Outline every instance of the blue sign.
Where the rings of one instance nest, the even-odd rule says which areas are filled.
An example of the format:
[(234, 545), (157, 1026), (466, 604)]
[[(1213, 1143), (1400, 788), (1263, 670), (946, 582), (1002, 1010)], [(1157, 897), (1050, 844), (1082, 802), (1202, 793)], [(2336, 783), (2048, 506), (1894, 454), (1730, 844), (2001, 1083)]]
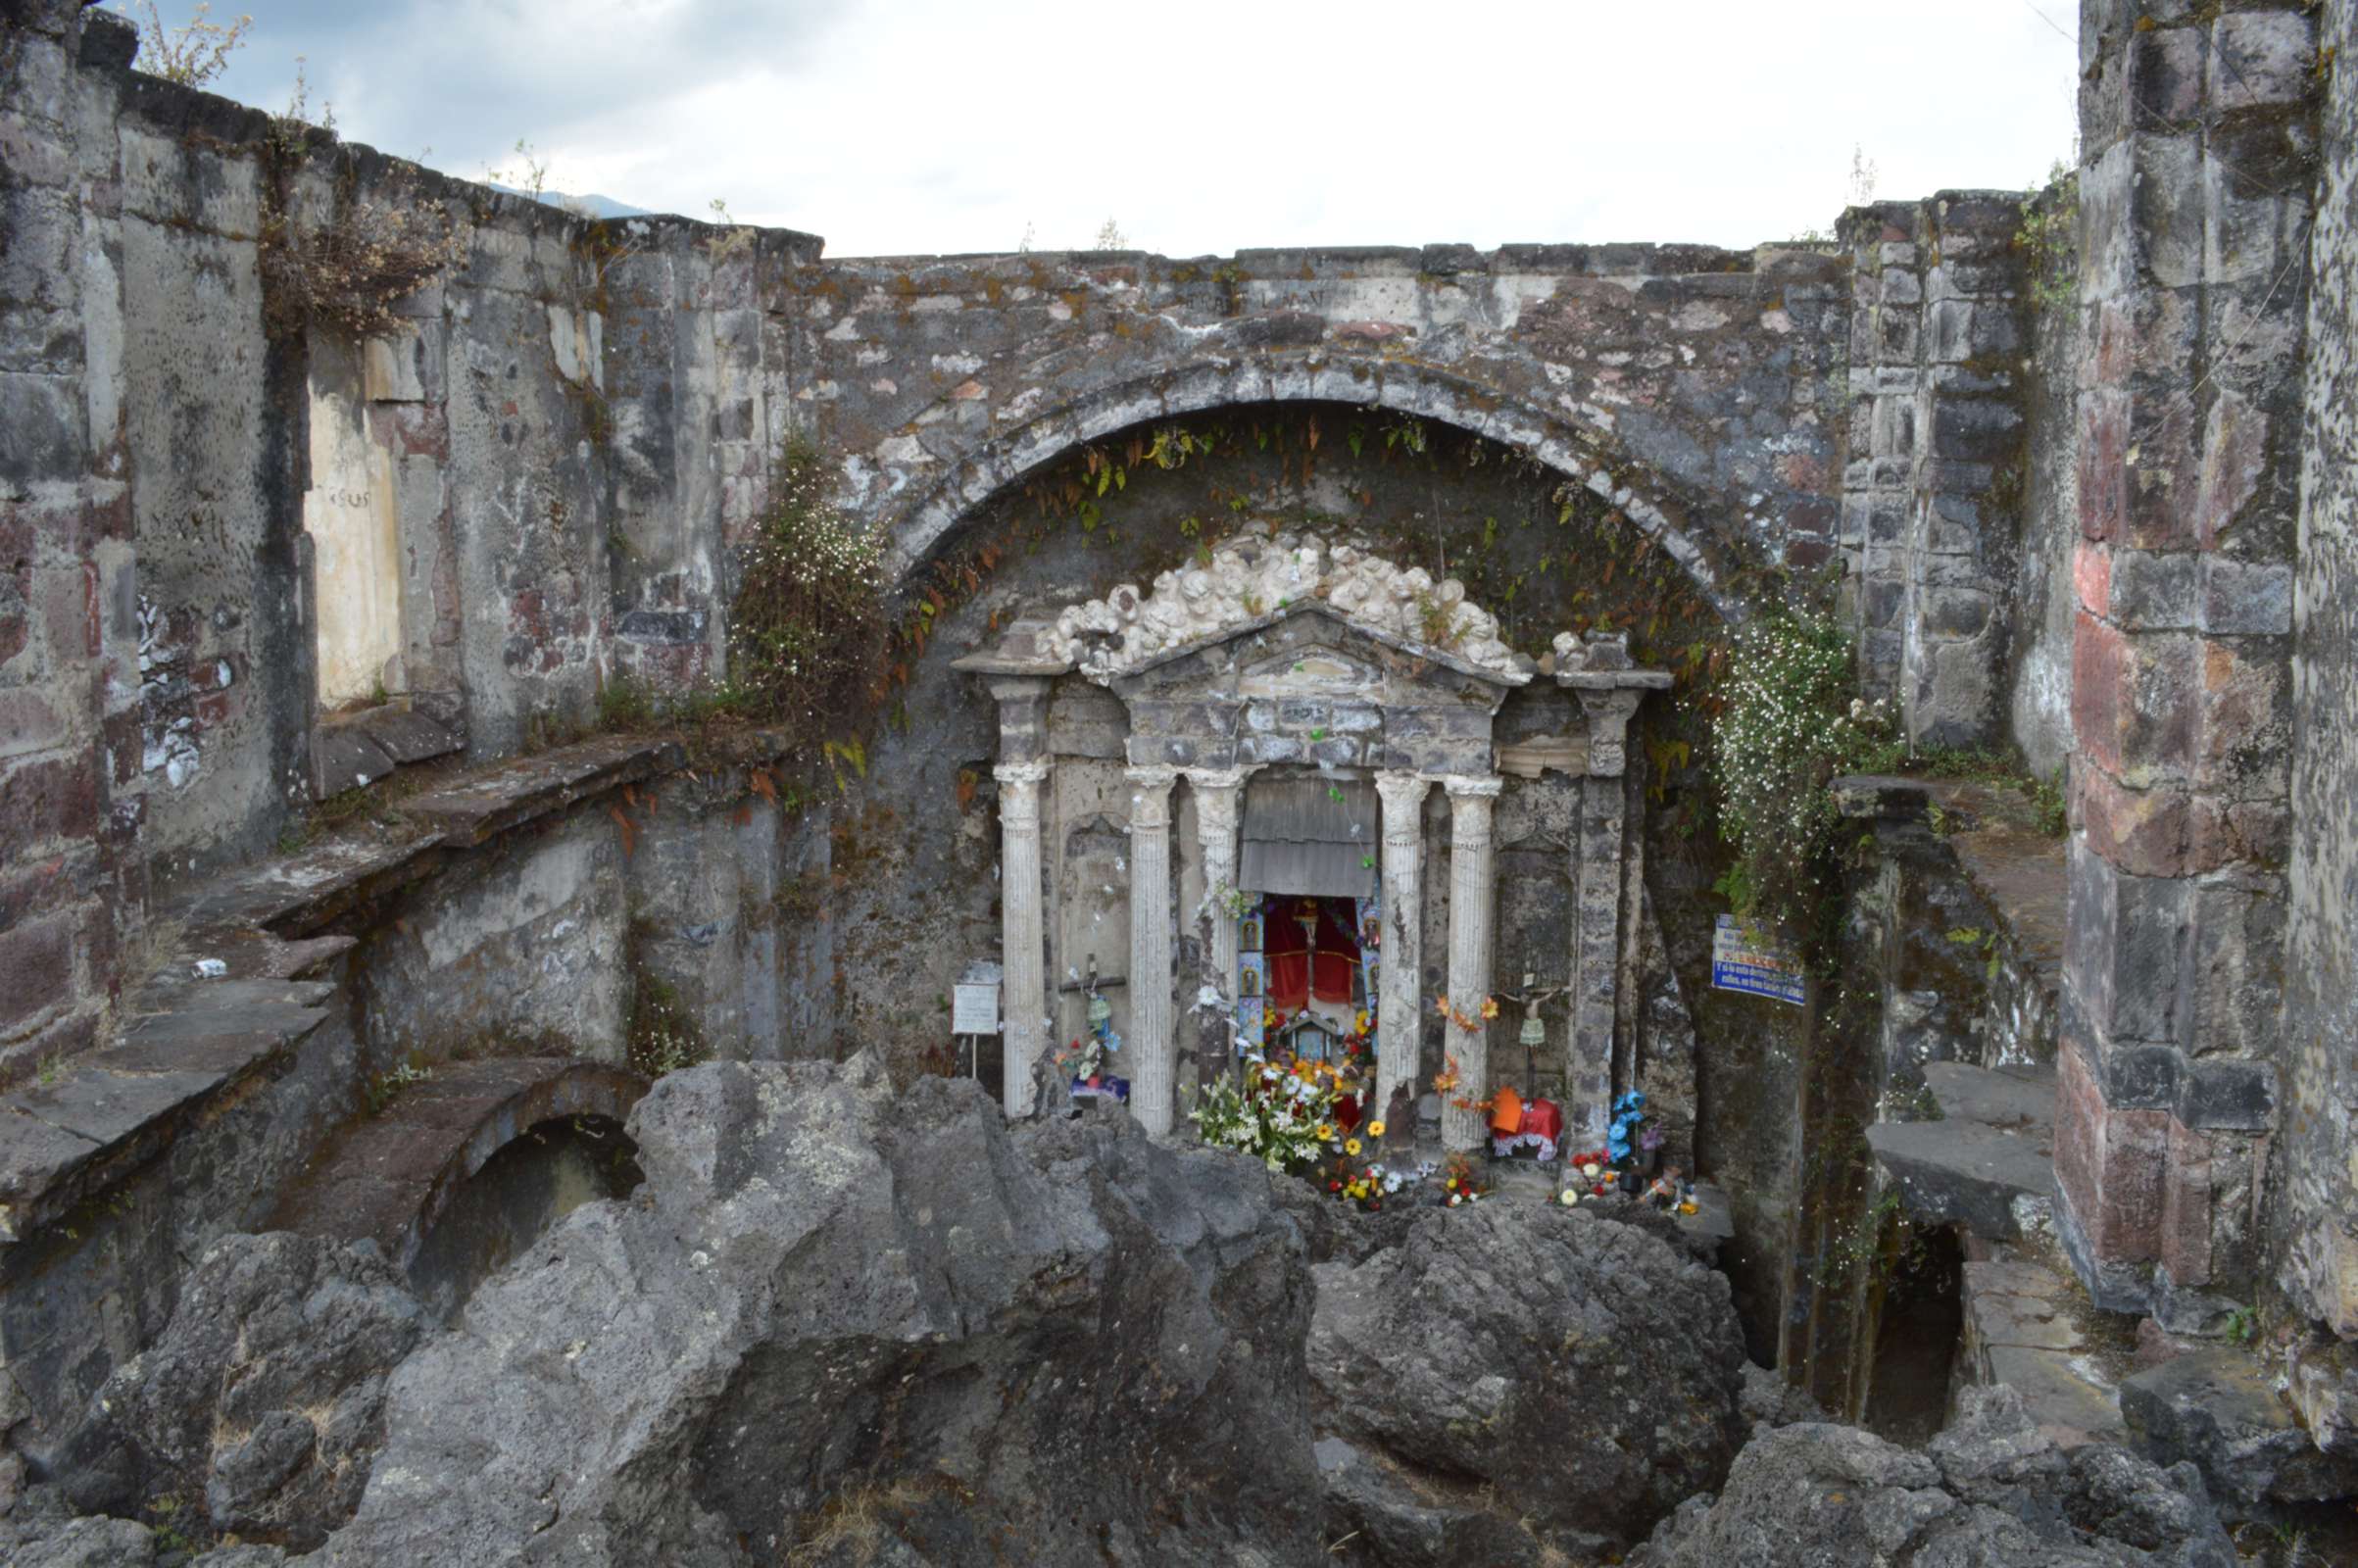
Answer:
[(1716, 989), (1761, 996), (1798, 1005), (1806, 1004), (1806, 977), (1793, 955), (1767, 942), (1765, 934), (1728, 914), (1718, 916), (1714, 937), (1711, 985)]

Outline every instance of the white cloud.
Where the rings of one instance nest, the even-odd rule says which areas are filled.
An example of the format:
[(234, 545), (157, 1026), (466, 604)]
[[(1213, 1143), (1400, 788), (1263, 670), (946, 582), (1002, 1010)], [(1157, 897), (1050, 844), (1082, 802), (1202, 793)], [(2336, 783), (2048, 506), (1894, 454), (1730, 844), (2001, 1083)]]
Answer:
[(1109, 215), (1140, 247), (1186, 255), (1262, 245), (1653, 239), (1743, 245), (1830, 224), (1843, 203), (1854, 144), (1880, 167), (1880, 196), (2032, 183), (2072, 148), (2076, 64), (2069, 0), (1813, 0), (1774, 7), (1755, 0), (1472, 0), (1454, 7), (1400, 1), (1196, 0), (1188, 6), (965, 0), (383, 0), (371, 5), (318, 4), (270, 19), (224, 86), (254, 102), (280, 103), (298, 51), (350, 136), (472, 176), (527, 137), (551, 166), (552, 184), (699, 217), (719, 196), (739, 219), (821, 232), (832, 255), (1012, 249), (1030, 224), (1037, 248), (1087, 244)]

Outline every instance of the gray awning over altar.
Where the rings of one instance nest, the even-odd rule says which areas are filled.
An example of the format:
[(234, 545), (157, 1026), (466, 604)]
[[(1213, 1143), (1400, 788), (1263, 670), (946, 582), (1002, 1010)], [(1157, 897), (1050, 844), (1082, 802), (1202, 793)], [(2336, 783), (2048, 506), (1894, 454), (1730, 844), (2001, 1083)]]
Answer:
[(1290, 775), (1262, 773), (1246, 786), (1241, 828), (1240, 887), (1245, 891), (1304, 896), (1372, 897), (1376, 890), (1382, 817), (1376, 792), (1367, 781), (1336, 779), (1314, 772)]

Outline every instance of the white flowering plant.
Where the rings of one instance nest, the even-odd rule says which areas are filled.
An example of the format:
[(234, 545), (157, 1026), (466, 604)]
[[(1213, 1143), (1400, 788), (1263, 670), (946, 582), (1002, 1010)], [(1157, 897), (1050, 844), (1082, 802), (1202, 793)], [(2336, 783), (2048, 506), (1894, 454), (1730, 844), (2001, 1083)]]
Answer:
[(1720, 885), (1741, 913), (1779, 923), (1795, 921), (1817, 906), (1829, 888), (1836, 809), (1827, 786), (1836, 775), (1884, 765), (1890, 760), (1893, 726), (1883, 702), (1865, 702), (1856, 696), (1852, 641), (1829, 614), (1781, 608), (1740, 628), (1712, 735), (1712, 771), (1718, 788), (1720, 835), (1736, 850), (1737, 861)]
[(882, 541), (874, 530), (856, 523), (833, 503), (837, 472), (813, 448), (798, 441), (787, 446), (776, 468), (771, 501), (740, 557), (740, 584), (729, 614), (730, 680), (752, 717), (800, 732), (809, 743), (861, 710), (880, 683), (886, 625)]

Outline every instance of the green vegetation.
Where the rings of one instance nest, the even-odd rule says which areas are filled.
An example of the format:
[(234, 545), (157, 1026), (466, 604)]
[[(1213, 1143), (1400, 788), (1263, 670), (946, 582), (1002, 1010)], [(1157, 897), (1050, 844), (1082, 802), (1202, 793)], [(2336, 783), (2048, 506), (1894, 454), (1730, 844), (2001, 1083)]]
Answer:
[(831, 501), (838, 470), (799, 437), (783, 451), (773, 480), (772, 499), (746, 552), (729, 623), (730, 706), (750, 718), (787, 730), (798, 747), (811, 750), (867, 709), (877, 694), (886, 634), (882, 542), (873, 531), (854, 524)]
[(1840, 774), (1871, 768), (1888, 748), (1891, 727), (1880, 702), (1869, 704), (1856, 697), (1852, 641), (1828, 614), (1778, 609), (1740, 628), (1712, 733), (1712, 775), (1718, 787), (1720, 835), (1736, 855), (1719, 887), (1739, 912), (1776, 925), (1811, 929), (1839, 880), (1832, 852), (1838, 810), (1827, 785)]
[(2058, 162), (2051, 167), (2046, 187), (2026, 193), (2021, 204), (2022, 220), (2013, 243), (2026, 257), (2027, 296), (2039, 311), (2064, 311), (2076, 305), (2078, 297), (2078, 254), (2079, 193), (2077, 172)]

